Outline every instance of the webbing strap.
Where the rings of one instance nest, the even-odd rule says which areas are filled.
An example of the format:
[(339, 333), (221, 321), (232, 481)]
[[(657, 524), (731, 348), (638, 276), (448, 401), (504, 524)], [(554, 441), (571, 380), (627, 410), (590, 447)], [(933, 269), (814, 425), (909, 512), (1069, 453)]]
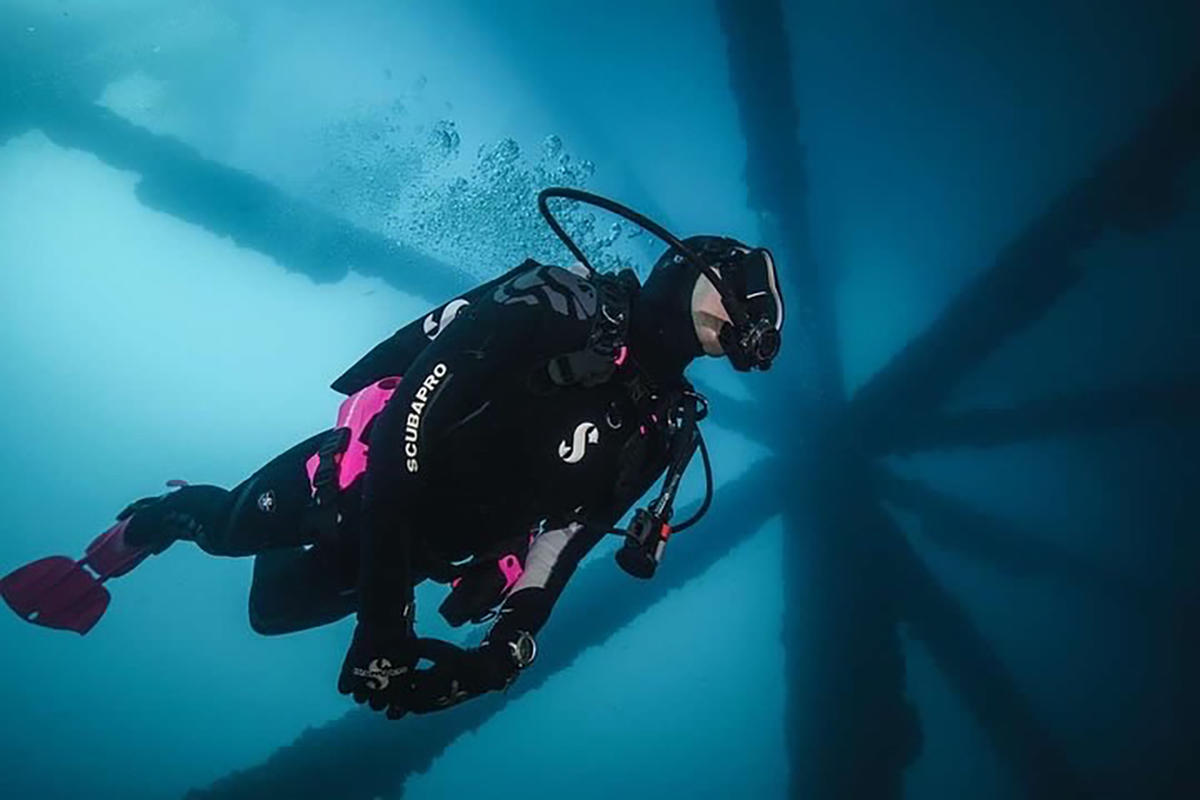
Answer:
[(605, 383), (611, 378), (622, 358), (621, 350), (627, 343), (629, 322), (629, 296), (620, 279), (597, 274), (594, 279), (598, 295), (598, 305), (586, 346), (580, 350), (552, 358), (546, 366), (551, 382), (560, 386), (578, 385), (592, 387)]
[(312, 484), (314, 491), (309, 513), (311, 525), (315, 530), (320, 541), (333, 541), (337, 539), (338, 508), (337, 502), (339, 495), (338, 481), (340, 456), (345, 452), (350, 443), (351, 429), (347, 427), (340, 427), (332, 430), (321, 443), (317, 453), (319, 461), (312, 479)]

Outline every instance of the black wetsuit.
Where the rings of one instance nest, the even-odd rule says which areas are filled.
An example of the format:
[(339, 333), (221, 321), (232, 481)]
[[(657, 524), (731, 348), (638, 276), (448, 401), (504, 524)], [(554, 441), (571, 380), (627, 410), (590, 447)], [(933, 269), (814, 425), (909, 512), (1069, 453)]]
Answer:
[(600, 304), (594, 285), (568, 270), (526, 262), (523, 268), (433, 312), (423, 322), (401, 330), (334, 385), (347, 393), (387, 374), (403, 374), (403, 382), (369, 429), (368, 471), (338, 498), (341, 521), (333, 541), (322, 541), (310, 523), (310, 488), (304, 465), (327, 434), (319, 434), (276, 458), (231, 492), (207, 486), (187, 487), (162, 504), (189, 512), (201, 525), (195, 540), (209, 552), (224, 555), (257, 554), (250, 604), (251, 623), (259, 633), (284, 633), (330, 622), (358, 610), (364, 622), (396, 625), (417, 583), (464, 559), (484, 556), (535, 528), (541, 531), (530, 546), (524, 575), (506, 601), (490, 637), (540, 630), (575, 567), (604, 534), (572, 522), (582, 516), (598, 527), (612, 526), (653, 484), (668, 466), (666, 418), (687, 385), (681, 369), (698, 350), (689, 340), (685, 357), (664, 360), (656, 351), (664, 334), (659, 325), (632, 325), (629, 358), (600, 386), (560, 385), (549, 378), (548, 363), (557, 356), (586, 348)]

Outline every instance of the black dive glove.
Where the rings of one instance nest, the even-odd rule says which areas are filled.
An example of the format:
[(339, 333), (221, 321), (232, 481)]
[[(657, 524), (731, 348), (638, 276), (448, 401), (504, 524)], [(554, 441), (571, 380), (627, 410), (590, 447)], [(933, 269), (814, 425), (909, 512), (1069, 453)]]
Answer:
[(399, 718), (408, 706), (412, 690), (412, 679), (418, 658), (416, 638), (410, 625), (404, 624), (398, 627), (386, 627), (360, 622), (357, 626), (341, 670), (338, 685), (340, 693), (350, 695), (360, 704), (367, 704), (376, 711), (388, 709), (388, 717)]
[(443, 641), (422, 639), (419, 647), (421, 657), (433, 661), (433, 666), (416, 672), (412, 681), (412, 691), (408, 701), (408, 710), (420, 714), (446, 709), (487, 692), (506, 689), (516, 677), (523, 665), (509, 645), (484, 643), (481, 647), (464, 649)]

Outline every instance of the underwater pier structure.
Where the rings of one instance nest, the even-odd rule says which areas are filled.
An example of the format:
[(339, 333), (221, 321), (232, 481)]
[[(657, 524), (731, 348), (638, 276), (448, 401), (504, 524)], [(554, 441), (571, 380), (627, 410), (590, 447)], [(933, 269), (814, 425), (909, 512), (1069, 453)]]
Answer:
[[(531, 691), (589, 647), (601, 644), (655, 600), (699, 574), (775, 515), (783, 515), (786, 607), (782, 631), (789, 675), (804, 674), (806, 681), (790, 681), (786, 720), (791, 767), (789, 795), (799, 798), (902, 798), (904, 772), (922, 750), (919, 712), (906, 697), (901, 627), (922, 643), (999, 754), (1022, 796), (1060, 800), (1094, 794), (968, 614), (916, 555), (888, 507), (915, 512), (927, 534), (942, 532), (941, 544), (1014, 571), (1040, 572), (1141, 605), (1169, 607), (1172, 601), (1080, 557), (1042, 544), (921, 484), (898, 477), (880, 463), (885, 455), (955, 447), (985, 447), (1146, 422), (1195, 421), (1200, 380), (1058, 397), (1007, 410), (940, 411), (952, 389), (1002, 343), (1047, 313), (1084, 275), (1074, 257), (1110, 228), (1146, 233), (1174, 218), (1181, 170), (1200, 155), (1200, 73), (1193, 73), (1129, 141), (1067, 190), (950, 303), (940, 317), (851, 398), (843, 397), (832, 303), (807, 242), (803, 161), (782, 8), (778, 2), (718, 2), (729, 51), (730, 72), (747, 144), (748, 202), (764, 216), (794, 296), (804, 297), (799, 316), (806, 358), (780, 361), (775, 390), (757, 393), (751, 413), (737, 414), (739, 431), (771, 446), (773, 453), (723, 490), (705, 528), (670, 555), (653, 584), (633, 584), (604, 563), (582, 567), (544, 635), (544, 660), (509, 695)], [(446, 746), (502, 709), (500, 698), (485, 698), (450, 713), (412, 720), (396, 730), (364, 711), (308, 732), (265, 763), (192, 793), (194, 798), (251, 798), (266, 792), (318, 798), (335, 787), (346, 797), (396, 796), (405, 777), (425, 770)], [(1196, 784), (1200, 767), (1180, 763), (1179, 786)], [(792, 419), (792, 435), (782, 447), (774, 421)]]
[[(729, 415), (733, 428), (770, 447), (771, 453), (723, 489), (706, 523), (670, 554), (653, 583), (633, 582), (606, 563), (581, 567), (544, 634), (539, 664), (504, 696), (486, 696), (448, 712), (393, 723), (362, 709), (307, 732), (263, 762), (187, 795), (194, 800), (273, 796), (303, 799), (399, 797), (406, 777), (424, 771), (450, 744), (620, 630), (661, 597), (703, 573), (773, 517), (783, 517), (784, 646), (789, 690), (785, 709), (791, 796), (798, 798), (902, 798), (904, 772), (922, 751), (920, 713), (906, 695), (904, 636), (921, 642), (1001, 757), (1022, 797), (1064, 800), (1094, 793), (969, 615), (916, 554), (892, 511), (910, 512), (940, 545), (1013, 571), (1042, 573), (1149, 608), (1170, 607), (1172, 600), (1072, 553), (1047, 545), (922, 483), (896, 475), (883, 461), (891, 455), (952, 448), (981, 448), (1146, 423), (1194, 422), (1200, 412), (1200, 376), (1164, 385), (1133, 386), (1051, 397), (1011, 409), (943, 410), (951, 391), (996, 349), (1044, 315), (1085, 276), (1078, 254), (1110, 229), (1144, 234), (1170, 222), (1179, 209), (1181, 171), (1200, 156), (1200, 70), (1191, 74), (1129, 140), (1061, 194), (960, 291), (931, 325), (849, 398), (843, 388), (833, 299), (809, 243), (805, 169), (790, 52), (780, 0), (716, 0), (728, 50), (730, 76), (747, 145), (747, 201), (759, 213), (793, 295), (806, 299), (790, 308), (790, 353), (767, 377), (770, 387)], [(148, 132), (94, 103), (97, 87), (63, 86), (26, 77), (0, 88), (16, 100), (0, 120), (0, 140), (36, 127), (61, 146), (89, 151), (113, 166), (141, 174), (138, 196), (147, 204), (265, 253), (318, 281), (336, 281), (351, 268), (437, 302), (472, 285), (471, 276), (378, 234), (358, 228), (241, 171), (212, 162), (177, 140)], [(1200, 785), (1200, 761), (1178, 763), (1180, 785)], [(790, 419), (786, 441), (765, 423)], [(1200, 689), (1180, 699), (1200, 714)]]

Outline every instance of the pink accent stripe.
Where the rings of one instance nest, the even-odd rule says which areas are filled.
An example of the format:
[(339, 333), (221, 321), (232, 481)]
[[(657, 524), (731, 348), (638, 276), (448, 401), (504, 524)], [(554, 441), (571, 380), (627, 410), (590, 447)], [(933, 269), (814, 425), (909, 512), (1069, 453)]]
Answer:
[(520, 561), (516, 555), (509, 554), (503, 557), (499, 562), (499, 568), (504, 575), (506, 580), (506, 584), (503, 590), (504, 595), (508, 593), (521, 577), (524, 571)]
[[(401, 381), (401, 377), (386, 377), (344, 400), (339, 409), (336, 426), (350, 428), (350, 442), (345, 453), (336, 459), (339, 465), (338, 476), (339, 489), (345, 490), (367, 468), (368, 448), (362, 440), (362, 435), (370, 421), (383, 410)], [(319, 463), (319, 455), (314, 455), (305, 463), (311, 484)]]
[(619, 351), (614, 361), (615, 365), (619, 367), (625, 362), (628, 354), (628, 346), (622, 346)]

